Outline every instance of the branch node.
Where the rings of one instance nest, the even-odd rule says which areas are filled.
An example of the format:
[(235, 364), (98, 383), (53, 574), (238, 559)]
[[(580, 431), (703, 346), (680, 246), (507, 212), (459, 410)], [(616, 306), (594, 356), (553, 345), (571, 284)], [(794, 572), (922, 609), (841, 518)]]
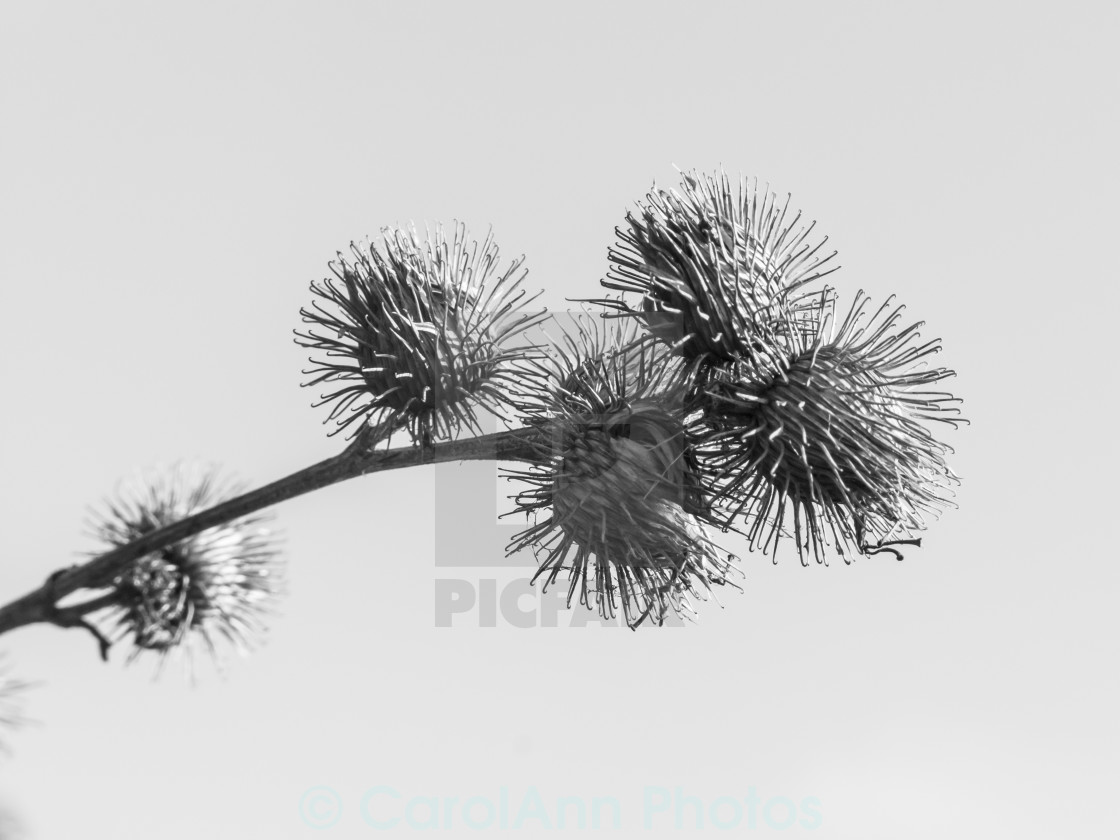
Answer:
[(71, 608), (62, 608), (58, 606), (56, 592), (57, 581), (60, 577), (70, 571), (72, 567), (58, 570), (49, 575), (44, 585), (46, 599), (43, 609), (45, 620), (61, 628), (83, 628), (93, 635), (98, 644), (100, 656), (103, 662), (108, 662), (108, 654), (112, 643), (101, 630), (86, 618), (83, 610), (100, 603), (81, 604)]

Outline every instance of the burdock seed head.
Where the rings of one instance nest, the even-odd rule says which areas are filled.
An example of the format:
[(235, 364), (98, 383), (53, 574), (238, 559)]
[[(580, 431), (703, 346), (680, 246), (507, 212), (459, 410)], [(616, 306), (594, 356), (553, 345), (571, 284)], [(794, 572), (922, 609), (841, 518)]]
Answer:
[[(263, 525), (267, 518), (256, 514), (211, 529), (135, 560), (111, 582), (117, 600), (112, 610), (116, 640), (127, 638), (134, 646), (132, 658), (147, 650), (161, 654), (200, 641), (211, 653), (223, 637), (243, 652), (260, 632), (271, 601), (282, 590), (282, 569), (278, 560), (278, 545), (274, 534)], [(147, 479), (137, 488), (121, 492), (97, 517), (93, 527), (108, 551), (232, 497), (238, 488), (220, 483), (213, 472), (179, 468), (168, 474)]]
[(340, 254), (331, 267), (334, 277), (310, 285), (317, 300), (301, 313), (309, 331), (296, 334), (298, 344), (321, 353), (313, 362), (305, 387), (327, 382), (338, 385), (317, 404), (333, 404), (327, 421), (336, 421), (339, 431), (361, 421), (394, 429), (406, 427), (417, 441), (451, 436), (462, 426), (478, 430), (473, 413), (476, 407), (497, 408), (507, 400), (506, 389), (512, 374), (508, 364), (519, 358), (525, 349), (510, 347), (508, 342), (539, 318), (523, 311), (529, 300), (520, 286), (525, 276), (518, 258), (499, 274), (499, 252), (490, 235), (481, 244), (468, 239), (464, 226), (456, 225), (449, 240), (440, 229), (422, 241), (414, 230), (384, 229), (382, 245), (351, 246), (352, 261)]
[(792, 535), (803, 563), (810, 555), (823, 562), (829, 544), (844, 558), (886, 550), (902, 556), (889, 545), (921, 541), (907, 538), (927, 525), (924, 517), (950, 505), (950, 487), (958, 481), (944, 460), (951, 448), (935, 439), (925, 421), (961, 422), (951, 394), (927, 390), (928, 386), (954, 375), (949, 369), (926, 367), (927, 359), (941, 349), (937, 339), (917, 344), (919, 323), (898, 330), (902, 306), (888, 313), (890, 300), (868, 319), (862, 291), (839, 328), (824, 314), (813, 338), (797, 332), (797, 342), (739, 364), (709, 385), (706, 419), (712, 431), (696, 450), (706, 478), (719, 497), (743, 515), (752, 548), (773, 549), (780, 537)]
[(520, 404), (525, 414), (550, 432), (537, 466), (513, 475), (532, 486), (516, 497), (518, 510), (534, 517), (534, 524), (511, 541), (511, 552), (531, 545), (541, 566), (536, 575), (546, 587), (567, 571), (569, 606), (575, 598), (609, 618), (619, 612), (632, 628), (649, 618), (660, 625), (671, 612), (690, 612), (689, 595), (703, 596), (712, 585), (725, 583), (732, 561), (708, 539), (703, 523), (711, 518), (686, 445), (684, 395), (691, 379), (684, 362), (648, 336), (638, 339), (632, 331), (615, 330), (607, 334), (581, 330), (558, 347), (555, 367), (536, 381), (536, 397)]
[(719, 365), (754, 355), (759, 345), (779, 340), (791, 329), (811, 328), (822, 299), (804, 287), (836, 270), (828, 265), (835, 253), (821, 253), (826, 240), (811, 241), (814, 223), (802, 224), (800, 212), (790, 211), (788, 195), (784, 201), (743, 178), (734, 188), (724, 173), (714, 176), (685, 173), (680, 192), (654, 188), (628, 217), (625, 229), (616, 229), (617, 241), (609, 250), (611, 267), (603, 286), (625, 293), (621, 301), (603, 300), (599, 303), (642, 320), (649, 330), (685, 357)]
[[(10, 676), (10, 670), (4, 654), (0, 654), (0, 730), (11, 728), (17, 728), (28, 720), (22, 713), (23, 704), (23, 694), (32, 686), (28, 683)], [(0, 748), (5, 747), (4, 740), (0, 738)]]

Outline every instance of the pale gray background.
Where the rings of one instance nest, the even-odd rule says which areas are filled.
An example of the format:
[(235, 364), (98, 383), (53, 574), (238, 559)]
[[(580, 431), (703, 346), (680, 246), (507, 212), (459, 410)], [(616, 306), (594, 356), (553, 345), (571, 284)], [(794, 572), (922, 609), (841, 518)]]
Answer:
[[(0, 798), (32, 838), (371, 836), (357, 813), (361, 791), (382, 783), (409, 795), (496, 796), (499, 789), (620, 798), (626, 835), (640, 834), (642, 786), (681, 787), (691, 795), (819, 797), (825, 838), (1104, 836), (1116, 828), (1117, 744), (1114, 382), (1116, 13), (1111, 4), (585, 3), (21, 3), (6, 4), (1, 27), (3, 276), (0, 594), (16, 597), (93, 545), (82, 533), (83, 511), (136, 468), (201, 456), (259, 483), (335, 452), (298, 381), (305, 354), (289, 340), (308, 290), (335, 250), (390, 223), (463, 219), (481, 236), (491, 222), (506, 256), (522, 253), (548, 304), (595, 293), (615, 224), (652, 183), (675, 184), (673, 165), (756, 175), (795, 197), (840, 251), (842, 293), (897, 294), (943, 343), (973, 426), (950, 436), (963, 482), (958, 502), (903, 564), (884, 556), (818, 569), (746, 556), (746, 592), (704, 609), (698, 626), (663, 632), (433, 628), (433, 471), (372, 476), (282, 506), (292, 588), (263, 651), (231, 663), (224, 681), (206, 667), (193, 690), (175, 672), (154, 683), (148, 666), (101, 665), (87, 636), (46, 627), (19, 630), (0, 642), (21, 677), (44, 682), (27, 700), (37, 726), (6, 736), (14, 754), (0, 760)], [(298, 799), (312, 785), (331, 785), (344, 802), (339, 825), (318, 834), (299, 822)]]

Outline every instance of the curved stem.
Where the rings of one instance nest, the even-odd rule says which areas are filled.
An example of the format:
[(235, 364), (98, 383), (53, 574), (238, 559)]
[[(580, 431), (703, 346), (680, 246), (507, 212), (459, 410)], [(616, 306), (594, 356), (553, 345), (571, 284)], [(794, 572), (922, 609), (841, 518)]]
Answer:
[[(48, 620), (60, 628), (81, 628), (90, 632), (98, 643), (100, 656), (103, 661), (108, 661), (108, 655), (112, 643), (95, 624), (89, 620), (88, 615), (115, 605), (118, 601), (117, 593), (113, 591), (81, 603), (62, 608), (48, 604)], [(49, 586), (56, 576), (47, 581)]]
[[(505, 460), (534, 461), (539, 451), (540, 432), (532, 426), (463, 440), (377, 451), (375, 434), (367, 429), (343, 452), (278, 480), (151, 532), (127, 544), (113, 549), (83, 564), (53, 573), (44, 585), (0, 608), (0, 634), (25, 625), (44, 622), (67, 626), (79, 626), (71, 620), (77, 614), (56, 606), (59, 600), (80, 589), (106, 588), (133, 560), (206, 530), (295, 497), (365, 474), (426, 464), (468, 460)], [(105, 605), (100, 598), (90, 603)]]

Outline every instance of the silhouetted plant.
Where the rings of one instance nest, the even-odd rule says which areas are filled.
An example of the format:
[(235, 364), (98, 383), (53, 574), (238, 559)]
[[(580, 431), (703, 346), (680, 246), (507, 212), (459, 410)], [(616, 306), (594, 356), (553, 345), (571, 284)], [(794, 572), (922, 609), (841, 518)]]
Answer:
[[(154, 475), (142, 487), (109, 503), (95, 527), (107, 549), (84, 564), (56, 572), (38, 589), (0, 608), (0, 633), (39, 621), (91, 631), (105, 656), (117, 642), (162, 656), (197, 642), (210, 651), (221, 638), (242, 649), (258, 632), (283, 579), (274, 540), (259, 512), (284, 500), (363, 474), (437, 462), (479, 459), (521, 462), (514, 511), (531, 519), (509, 548), (535, 552), (542, 586), (567, 576), (568, 598), (637, 625), (693, 612), (692, 601), (737, 578), (736, 560), (712, 540), (718, 532), (739, 531), (751, 549), (771, 553), (789, 539), (803, 562), (888, 552), (901, 559), (901, 546), (918, 544), (929, 519), (949, 505), (956, 478), (945, 462), (951, 450), (933, 435), (934, 423), (961, 424), (955, 398), (933, 387), (953, 374), (928, 364), (940, 343), (918, 340), (918, 324), (901, 326), (901, 307), (869, 310), (862, 291), (838, 317), (837, 292), (821, 281), (837, 269), (811, 224), (758, 184), (689, 172), (678, 192), (654, 188), (629, 215), (609, 251), (608, 296), (587, 301), (607, 321), (570, 330), (551, 346), (528, 344), (528, 330), (548, 314), (530, 310), (521, 258), (502, 265), (493, 237), (472, 241), (462, 225), (422, 237), (413, 230), (385, 229), (380, 244), (353, 245), (331, 265), (332, 277), (314, 283), (296, 341), (313, 353), (306, 386), (322, 388), (328, 421), (350, 441), (338, 455), (239, 496), (209, 473)], [(462, 438), (463, 429), (479, 432), (479, 412), (500, 413), (508, 426), (501, 432)], [(408, 445), (388, 448), (398, 431), (408, 431)]]

